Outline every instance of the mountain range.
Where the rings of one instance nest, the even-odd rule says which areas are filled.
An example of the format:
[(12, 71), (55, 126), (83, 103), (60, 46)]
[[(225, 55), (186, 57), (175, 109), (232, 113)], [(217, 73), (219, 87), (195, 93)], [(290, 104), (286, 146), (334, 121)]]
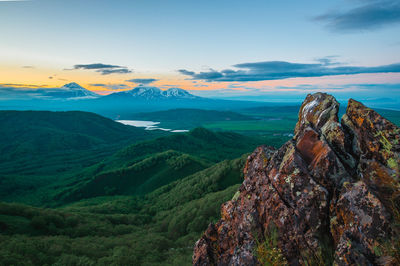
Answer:
[[(127, 91), (114, 92), (108, 95), (100, 95), (81, 86), (74, 82), (66, 84), (59, 88), (43, 88), (35, 90), (19, 90), (19, 99), (26, 99), (30, 98), (35, 99), (60, 100), (74, 100), (97, 99), (124, 99), (153, 100), (180, 99), (197, 99), (202, 97), (194, 96), (184, 89), (178, 88), (170, 88), (166, 90), (162, 90), (156, 87), (142, 85)], [(15, 97), (15, 90), (13, 93), (10, 97)], [(2, 96), (7, 98), (7, 94)]]
[(170, 88), (166, 90), (151, 86), (143, 85), (124, 91), (117, 91), (107, 95), (101, 95), (87, 89), (74, 82), (65, 85), (59, 88), (45, 88), (35, 89), (23, 88), (1, 87), (0, 104), (2, 110), (39, 110), (62, 111), (73, 111), (78, 110), (96, 113), (109, 118), (116, 119), (127, 119), (135, 113), (144, 112), (163, 111), (171, 109), (184, 108), (191, 108), (211, 110), (235, 111), (246, 108), (265, 106), (264, 102), (238, 101), (208, 98), (196, 96), (181, 88)]
[(191, 94), (185, 90), (180, 88), (169, 88), (168, 90), (164, 91), (156, 87), (146, 86), (140, 86), (131, 90), (120, 92), (113, 93), (102, 97), (107, 99), (124, 98), (132, 98), (148, 100), (179, 99), (195, 99), (200, 97)]

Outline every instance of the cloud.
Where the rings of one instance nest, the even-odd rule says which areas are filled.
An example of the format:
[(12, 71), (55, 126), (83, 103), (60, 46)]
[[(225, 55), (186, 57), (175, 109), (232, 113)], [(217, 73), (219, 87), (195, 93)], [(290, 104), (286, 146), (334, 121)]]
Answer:
[(92, 64), (78, 64), (73, 66), (73, 69), (65, 69), (68, 70), (75, 70), (79, 69), (88, 70), (94, 70), (97, 72), (101, 73), (102, 75), (117, 74), (124, 74), (131, 73), (133, 72), (126, 67), (124, 66), (106, 64), (98, 63), (94, 63)]
[(29, 69), (34, 69), (35, 67), (34, 66), (26, 65), (27, 66), (22, 66), (22, 68)]
[(93, 64), (80, 64), (74, 65), (74, 69), (106, 69), (119, 68), (122, 66), (112, 65), (99, 63), (95, 63)]
[(139, 78), (135, 79), (130, 79), (125, 81), (139, 84), (147, 84), (145, 85), (152, 83), (156, 81), (158, 81), (158, 79), (150, 78), (146, 79), (142, 79)]
[(107, 85), (105, 84), (99, 83), (96, 83), (92, 84), (88, 84), (91, 86), (100, 87), (104, 87)]
[[(211, 69), (207, 72), (201, 72), (196, 74), (195, 72), (190, 71), (183, 69), (181, 69), (177, 71), (182, 74), (191, 76), (195, 79), (202, 80), (206, 80), (210, 81), (212, 80), (216, 80), (223, 77), (223, 74), (215, 70)], [(228, 70), (223, 70), (226, 71)]]
[(246, 84), (221, 89), (209, 90), (196, 90), (192, 92), (197, 96), (216, 98), (234, 100), (242, 100), (276, 102), (282, 103), (285, 102), (298, 102), (300, 105), (307, 93), (324, 92), (332, 94), (340, 101), (347, 102), (350, 97), (367, 103), (372, 106), (377, 106), (399, 110), (400, 98), (400, 83), (394, 83), (390, 84), (384, 83), (365, 84), (353, 83), (348, 84), (298, 84), (294, 86), (266, 86), (262, 88), (246, 87)]
[(39, 85), (25, 84), (19, 84), (3, 83), (1, 84), (0, 85), (0, 100), (25, 99), (37, 98), (41, 96), (39, 92), (41, 90)]
[(95, 83), (93, 84), (88, 84), (91, 86), (97, 87), (101, 87), (106, 88), (110, 90), (118, 90), (125, 89), (130, 86), (123, 84), (107, 84), (99, 83)]
[(195, 74), (195, 72), (189, 71), (184, 69), (180, 69), (179, 71), (178, 69), (178, 72), (184, 75), (189, 75), (190, 76)]
[(4, 88), (5, 87), (11, 87), (26, 88), (30, 88), (28, 89), (35, 88), (39, 88), (48, 86), (46, 85), (38, 85), (30, 84), (14, 83), (0, 83), (0, 87)]
[(377, 0), (373, 1), (362, 1), (364, 5), (345, 11), (335, 11), (318, 16), (314, 18), (315, 21), (319, 21), (325, 24), (328, 29), (335, 32), (350, 32), (371, 30), (375, 30), (380, 28), (398, 23), (400, 23), (400, 2), (397, 0)]
[(336, 60), (339, 56), (335, 55), (332, 56), (328, 56), (320, 58), (315, 59), (315, 61), (319, 62), (324, 65), (326, 66), (341, 65), (344, 63), (341, 63)]
[[(357, 87), (358, 89), (374, 91), (390, 93), (388, 92), (400, 92), (400, 84), (396, 83), (388, 84), (383, 84), (377, 83), (379, 84), (374, 84), (370, 83), (372, 84), (354, 84), (342, 85), (345, 86), (350, 86)], [(392, 95), (387, 95), (390, 96)]]
[(179, 87), (179, 85), (173, 84), (165, 84), (159, 87), (162, 88), (175, 88)]
[(132, 71), (126, 68), (122, 68), (118, 69), (106, 69), (96, 70), (96, 72), (98, 72), (102, 74), (102, 75), (117, 74), (125, 74), (132, 73)]
[(209, 87), (207, 85), (201, 84), (195, 84), (197, 85), (193, 85), (193, 87)]
[(233, 65), (239, 70), (228, 69), (220, 71), (211, 70), (208, 72), (201, 72), (197, 73), (181, 69), (177, 71), (190, 77), (195, 80), (202, 80), (210, 82), (214, 81), (219, 82), (232, 82), (237, 81), (241, 82), (250, 81), (277, 80), (292, 78), (316, 77), (340, 75), (349, 75), (369, 73), (381, 73), (400, 72), (400, 63), (373, 67), (347, 66), (335, 66), (334, 68), (330, 62), (316, 63), (312, 64), (300, 63), (294, 63), (282, 61), (267, 61), (265, 62), (245, 63)]

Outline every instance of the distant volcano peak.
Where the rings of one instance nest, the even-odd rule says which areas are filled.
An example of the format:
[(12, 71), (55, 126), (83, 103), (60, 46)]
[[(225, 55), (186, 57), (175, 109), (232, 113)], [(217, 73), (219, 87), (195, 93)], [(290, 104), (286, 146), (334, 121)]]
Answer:
[(183, 89), (179, 88), (169, 88), (168, 90), (164, 91), (163, 92), (163, 93), (165, 97), (170, 97), (187, 98), (195, 98), (197, 97), (191, 94), (187, 91)]
[(46, 91), (45, 95), (48, 96), (55, 98), (69, 99), (86, 98), (94, 98), (100, 96), (96, 93), (86, 89), (78, 84), (74, 82), (70, 83), (66, 84), (61, 87), (58, 89), (51, 89), (47, 91)]
[(134, 97), (138, 99), (152, 100), (156, 100), (177, 99), (193, 99), (200, 98), (191, 94), (187, 91), (183, 89), (179, 88), (171, 88), (164, 91), (157, 87), (147, 86), (140, 86), (128, 91), (114, 93), (109, 95), (111, 98), (116, 96), (121, 97)]
[(72, 83), (68, 83), (62, 86), (61, 88), (72, 89), (84, 89), (84, 88), (75, 82), (70, 82)]

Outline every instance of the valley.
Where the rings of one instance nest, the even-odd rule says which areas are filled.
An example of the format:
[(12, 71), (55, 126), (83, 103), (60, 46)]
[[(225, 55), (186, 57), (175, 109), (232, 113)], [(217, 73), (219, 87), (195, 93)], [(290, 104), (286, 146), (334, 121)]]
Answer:
[[(191, 263), (193, 245), (210, 223), (219, 220), (221, 204), (235, 197), (243, 180), (243, 170), (248, 155), (259, 145), (266, 144), (277, 148), (293, 137), (293, 130), (298, 118), (298, 106), (256, 106), (251, 108), (241, 108), (234, 110), (218, 110), (186, 108), (147, 112), (129, 112), (114, 120), (90, 112), (62, 111), (0, 111), (0, 126), (4, 132), (1, 140), (0, 183), (0, 261), (6, 264), (37, 265), (51, 264), (60, 265), (187, 265)], [(382, 113), (399, 125), (400, 112), (381, 109)]]
[[(7, 129), (0, 144), (3, 152), (0, 168), (0, 222), (1, 236), (0, 262), (7, 264), (52, 264), (108, 265), (112, 262), (121, 265), (143, 264), (180, 265), (190, 263), (193, 243), (210, 222), (219, 218), (219, 205), (232, 197), (243, 177), (242, 172), (247, 154), (266, 140), (261, 137), (243, 135), (230, 131), (212, 131), (199, 127), (213, 115), (215, 121), (230, 119), (254, 119), (232, 112), (219, 114), (219, 111), (193, 110), (183, 110), (187, 117), (174, 122), (188, 125), (188, 133), (176, 133), (157, 130), (147, 130), (143, 127), (128, 126), (91, 113), (79, 112), (0, 111), (1, 128)], [(168, 111), (155, 118), (160, 120), (171, 115)], [(148, 119), (151, 114), (138, 116)], [(280, 138), (281, 144), (286, 138)]]

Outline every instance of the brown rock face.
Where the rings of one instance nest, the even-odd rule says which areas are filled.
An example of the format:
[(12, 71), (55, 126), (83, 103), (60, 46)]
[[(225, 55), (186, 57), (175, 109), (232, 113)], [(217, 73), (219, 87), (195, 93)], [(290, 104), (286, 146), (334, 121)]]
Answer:
[(400, 185), (399, 181), (400, 171), (400, 129), (389, 121), (385, 119), (373, 110), (365, 107), (360, 103), (354, 100), (350, 100), (348, 106), (346, 114), (343, 116), (342, 123), (348, 130), (353, 139), (352, 152), (358, 159), (357, 171), (360, 177), (374, 192), (392, 212), (396, 210), (392, 207), (400, 207)]
[(221, 220), (215, 224), (211, 224), (202, 237), (196, 243), (193, 256), (193, 265), (327, 265), (331, 264), (340, 265), (358, 264), (363, 265), (383, 264), (396, 265), (400, 251), (394, 247), (400, 244), (396, 224), (400, 223), (399, 157), (400, 153), (399, 138), (400, 129), (372, 110), (351, 99), (346, 112), (340, 124), (337, 116), (339, 104), (332, 96), (320, 93), (307, 96), (300, 110), (294, 138), (277, 150), (263, 146), (256, 149), (249, 157), (244, 171), (245, 179), (238, 192), (232, 200), (223, 204), (221, 208)]

